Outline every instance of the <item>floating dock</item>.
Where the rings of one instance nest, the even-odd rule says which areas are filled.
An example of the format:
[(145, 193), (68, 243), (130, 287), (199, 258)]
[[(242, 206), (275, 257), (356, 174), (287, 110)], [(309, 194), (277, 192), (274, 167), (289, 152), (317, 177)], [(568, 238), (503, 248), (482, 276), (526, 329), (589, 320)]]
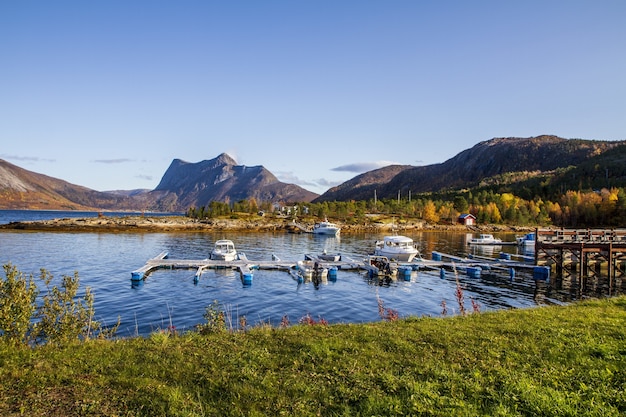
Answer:
[[(447, 271), (459, 272), (473, 278), (479, 278), (482, 271), (494, 271), (501, 274), (508, 273), (512, 281), (517, 271), (531, 272), (534, 280), (549, 281), (552, 271), (558, 276), (572, 275), (577, 271), (580, 279), (587, 276), (596, 276), (605, 271), (609, 278), (611, 287), (616, 278), (626, 276), (626, 229), (535, 229), (535, 253), (532, 257), (500, 252), (498, 259), (477, 255), (459, 256), (433, 251), (431, 260), (416, 258), (411, 263), (390, 262), (398, 276), (410, 277), (410, 271), (426, 270), (439, 271), (441, 278), (445, 277)], [(278, 270), (285, 271), (295, 278), (302, 277), (304, 269), (327, 270), (365, 271), (372, 276), (382, 276), (384, 272), (372, 265), (366, 256), (363, 260), (351, 259), (343, 256), (338, 260), (330, 261), (314, 255), (304, 255), (305, 262), (309, 262), (309, 266), (303, 267), (302, 261), (284, 261), (273, 255), (270, 261), (250, 261), (243, 253), (239, 253), (239, 259), (233, 261), (168, 259), (168, 252), (163, 252), (153, 258), (148, 260), (145, 265), (131, 273), (132, 283), (140, 283), (152, 272), (159, 269), (196, 269), (194, 279), (196, 283), (206, 269), (223, 269), (228, 268), (238, 270), (244, 285), (251, 285), (254, 270)]]
[[(336, 278), (336, 271), (365, 271), (370, 277), (377, 276), (386, 276), (385, 272), (369, 262), (369, 258), (358, 260), (343, 256), (338, 260), (326, 260), (314, 255), (307, 254), (302, 261), (284, 261), (273, 255), (271, 260), (265, 261), (251, 261), (243, 253), (239, 253), (239, 259), (231, 261), (225, 261), (205, 259), (198, 260), (168, 259), (168, 252), (163, 252), (153, 258), (149, 259), (143, 267), (131, 272), (131, 280), (136, 283), (142, 282), (151, 272), (161, 269), (196, 269), (194, 279), (197, 283), (203, 272), (208, 269), (233, 269), (239, 272), (244, 285), (252, 285), (253, 270), (278, 270), (287, 272), (297, 280), (306, 279), (305, 275), (325, 270), (330, 278)], [(440, 271), (441, 278), (445, 278), (445, 271), (462, 272), (473, 278), (479, 278), (482, 271), (496, 271), (514, 276), (514, 269), (529, 269), (535, 266), (527, 262), (511, 260), (510, 256), (506, 256), (499, 259), (484, 257), (461, 257), (432, 251), (432, 260), (417, 258), (410, 262), (397, 262), (393, 260), (389, 262), (393, 274), (387, 274), (410, 280), (411, 271), (427, 270)]]

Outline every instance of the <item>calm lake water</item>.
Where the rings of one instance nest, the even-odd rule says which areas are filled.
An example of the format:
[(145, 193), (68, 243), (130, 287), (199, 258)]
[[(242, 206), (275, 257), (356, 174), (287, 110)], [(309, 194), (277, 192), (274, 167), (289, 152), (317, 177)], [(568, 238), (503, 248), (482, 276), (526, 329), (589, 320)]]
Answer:
[[(205, 310), (216, 300), (236, 327), (240, 317), (244, 317), (249, 325), (267, 323), (278, 326), (285, 315), (293, 325), (308, 314), (315, 319), (323, 318), (331, 323), (357, 323), (379, 321), (378, 299), (403, 316), (441, 316), (445, 300), (449, 314), (458, 314), (459, 306), (455, 296), (456, 283), (454, 274), (449, 273), (442, 279), (438, 272), (414, 271), (409, 281), (382, 282), (370, 279), (363, 273), (340, 270), (336, 281), (317, 286), (312, 283), (298, 283), (287, 272), (259, 270), (254, 272), (253, 285), (243, 286), (238, 272), (233, 270), (206, 270), (196, 284), (193, 270), (161, 270), (151, 273), (140, 287), (131, 286), (131, 272), (162, 251), (167, 251), (172, 259), (206, 259), (216, 239), (227, 238), (233, 240), (238, 250), (245, 253), (252, 260), (270, 260), (273, 253), (283, 260), (301, 260), (305, 253), (338, 253), (356, 259), (362, 259), (373, 250), (375, 240), (382, 239), (383, 235), (345, 234), (339, 238), (287, 233), (83, 233), (0, 231), (0, 263), (12, 263), (22, 272), (38, 276), (40, 268), (44, 268), (58, 278), (79, 273), (81, 288), (90, 287), (95, 295), (96, 319), (107, 326), (122, 318), (118, 336), (146, 335), (172, 325), (181, 331), (189, 330), (204, 320)], [(485, 311), (562, 303), (583, 297), (603, 295), (606, 290), (601, 282), (582, 286), (574, 276), (567, 279), (551, 279), (549, 284), (533, 280), (530, 274), (517, 272), (513, 280), (507, 272), (489, 274), (483, 273), (481, 279), (472, 279), (463, 274), (457, 275), (464, 291), (466, 309), (471, 310), (472, 299)], [(467, 247), (468, 234), (426, 231), (402, 233), (416, 240), (424, 258), (430, 259), (432, 250), (465, 257), (471, 250), (477, 255), (497, 257), (500, 251), (517, 254), (517, 246), (487, 247), (478, 252)], [(24, 220), (96, 216), (97, 213), (23, 211), (0, 211), (0, 223)], [(511, 233), (495, 234), (505, 241), (515, 241), (515, 235)]]

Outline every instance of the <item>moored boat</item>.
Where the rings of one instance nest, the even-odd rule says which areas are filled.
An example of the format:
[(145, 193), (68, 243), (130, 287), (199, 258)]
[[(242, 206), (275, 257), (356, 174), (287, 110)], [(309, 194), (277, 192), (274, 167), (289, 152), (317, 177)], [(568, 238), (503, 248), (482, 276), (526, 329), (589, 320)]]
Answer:
[(328, 277), (329, 269), (319, 264), (318, 262), (310, 260), (304, 260), (302, 261), (298, 261), (295, 266), (291, 272), (294, 277), (298, 279), (299, 282), (315, 281), (316, 282), (322, 281), (323, 282), (327, 281)]
[(213, 249), (210, 256), (210, 260), (215, 260), (232, 261), (237, 259), (237, 252), (235, 248), (234, 243), (230, 240), (225, 239), (221, 239), (216, 241)]
[(516, 239), (518, 246), (522, 249), (526, 251), (534, 251), (535, 249), (536, 238), (535, 237), (535, 233), (528, 233), (523, 236), (517, 236)]
[(325, 220), (314, 225), (312, 233), (314, 234), (323, 235), (336, 236), (340, 234), (341, 229), (337, 224), (330, 222), (326, 219)]
[(385, 256), (374, 255), (368, 257), (366, 265), (370, 277), (378, 276), (382, 276), (395, 277), (398, 272), (398, 267), (397, 263), (391, 261)]
[(470, 239), (471, 240), (467, 243), (470, 245), (502, 245), (503, 243), (501, 239), (497, 238), (496, 238), (491, 234), (480, 234), (479, 237)]
[(316, 255), (309, 254), (305, 254), (305, 260), (314, 260), (318, 259), (324, 261), (337, 262), (341, 261), (341, 254), (337, 253), (338, 254), (330, 254), (325, 251), (320, 254)]
[(390, 236), (386, 236), (380, 241), (376, 241), (374, 255), (386, 257), (392, 260), (403, 262), (411, 262), (419, 252), (415, 246), (412, 239), (405, 236), (394, 235)]

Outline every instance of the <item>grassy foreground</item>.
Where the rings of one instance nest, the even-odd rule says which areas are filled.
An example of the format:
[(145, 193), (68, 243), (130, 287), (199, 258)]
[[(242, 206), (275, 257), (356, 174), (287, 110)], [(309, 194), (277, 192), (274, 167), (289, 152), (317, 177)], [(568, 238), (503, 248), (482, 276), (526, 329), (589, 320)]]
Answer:
[(0, 342), (0, 415), (57, 416), (94, 415), (119, 416), (154, 416), (369, 415), (512, 416), (616, 416), (626, 414), (626, 298), (582, 302), (569, 306), (505, 311), (444, 318), (418, 318), (359, 325), (298, 325), (287, 328), (256, 328), (246, 332), (174, 335), (162, 331), (149, 337), (120, 340), (93, 340), (64, 347), (14, 348)]

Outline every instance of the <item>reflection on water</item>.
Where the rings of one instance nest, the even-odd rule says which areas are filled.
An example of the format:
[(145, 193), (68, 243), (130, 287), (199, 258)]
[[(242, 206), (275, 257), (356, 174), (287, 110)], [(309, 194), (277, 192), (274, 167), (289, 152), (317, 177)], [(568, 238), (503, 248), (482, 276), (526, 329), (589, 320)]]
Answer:
[[(292, 324), (307, 315), (334, 323), (354, 323), (379, 321), (378, 301), (382, 300), (386, 308), (394, 309), (402, 316), (441, 316), (443, 302), (447, 303), (448, 315), (460, 311), (455, 297), (457, 277), (464, 292), (467, 310), (471, 309), (470, 300), (474, 300), (483, 311), (560, 303), (591, 296), (624, 293), (624, 284), (620, 278), (610, 285), (599, 278), (553, 277), (550, 283), (535, 282), (528, 272), (518, 271), (512, 279), (506, 271), (484, 271), (480, 279), (469, 278), (463, 274), (447, 273), (442, 280), (438, 271), (414, 270), (408, 280), (370, 279), (363, 273), (340, 270), (336, 281), (299, 283), (284, 271), (266, 270), (254, 271), (253, 285), (244, 287), (237, 272), (229, 269), (206, 270), (195, 284), (193, 270), (160, 270), (153, 273), (140, 286), (132, 287), (130, 272), (144, 265), (146, 261), (163, 251), (168, 251), (172, 259), (206, 259), (216, 239), (227, 238), (233, 240), (238, 250), (245, 253), (250, 260), (271, 260), (273, 254), (284, 260), (301, 260), (306, 253), (340, 253), (344, 256), (360, 260), (373, 251), (375, 242), (384, 235), (360, 234), (344, 234), (339, 238), (278, 232), (272, 233), (91, 233), (0, 232), (0, 262), (14, 264), (20, 271), (37, 275), (40, 268), (46, 268), (57, 278), (79, 272), (81, 288), (88, 285), (95, 293), (97, 319), (107, 326), (115, 323), (120, 315), (122, 322), (119, 333), (123, 336), (142, 335), (173, 325), (179, 330), (187, 330), (204, 321), (203, 313), (215, 300), (226, 309), (235, 326), (243, 316), (250, 325), (266, 322), (277, 326), (285, 316)], [(433, 250), (457, 256), (477, 255), (496, 258), (502, 252), (518, 256), (517, 246), (467, 248), (464, 233), (424, 231), (407, 233), (417, 244), (423, 257), (429, 259)], [(514, 234), (497, 235), (506, 242), (515, 240)]]

